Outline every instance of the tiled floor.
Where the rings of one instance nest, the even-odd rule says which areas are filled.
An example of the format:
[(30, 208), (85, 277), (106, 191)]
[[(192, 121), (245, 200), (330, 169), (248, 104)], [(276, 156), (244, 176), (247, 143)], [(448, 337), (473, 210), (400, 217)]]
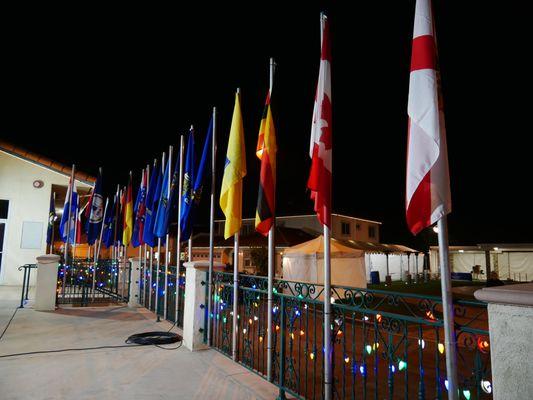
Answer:
[[(277, 388), (213, 350), (192, 353), (183, 347), (176, 350), (164, 350), (151, 346), (130, 348), (107, 349), (26, 355), (0, 358), (0, 396), (1, 400), (24, 399), (198, 399), (274, 399), (277, 394)], [(122, 345), (129, 335), (145, 331), (168, 330), (171, 324), (165, 322), (156, 323), (153, 315), (145, 310), (121, 307), (77, 308), (66, 308), (53, 312), (38, 312), (33, 310), (30, 303), (27, 308), (19, 309), (4, 337), (0, 341), (0, 355), (58, 349), (92, 347), (107, 345)], [(0, 286), (0, 334), (19, 303), (20, 288)]]

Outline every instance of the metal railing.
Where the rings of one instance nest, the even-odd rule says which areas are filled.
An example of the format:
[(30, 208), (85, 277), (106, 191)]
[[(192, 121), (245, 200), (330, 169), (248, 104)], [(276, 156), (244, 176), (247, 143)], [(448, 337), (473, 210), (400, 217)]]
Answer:
[[(334, 397), (342, 399), (447, 398), (442, 303), (441, 297), (337, 286), (332, 286), (332, 357), (334, 381)], [(281, 399), (287, 392), (298, 398), (318, 399), (323, 397), (323, 285), (275, 279), (274, 284), (273, 331), (273, 383), (279, 387)], [(454, 305), (458, 353), (458, 365), (461, 396), (467, 399), (491, 399), (490, 346), (486, 305), (477, 301), (456, 301)], [(241, 275), (239, 279), (237, 361), (247, 368), (266, 377), (267, 294), (267, 278)], [(212, 329), (212, 347), (231, 357), (232, 336), (233, 278), (231, 273), (215, 272), (213, 276), (213, 309), (210, 314)]]
[[(157, 268), (154, 264), (150, 270), (149, 265), (141, 264), (141, 270), (140, 289), (141, 293), (140, 300), (142, 305), (152, 311), (156, 312), (159, 317), (163, 318), (166, 305), (167, 312), (166, 319), (172, 322), (176, 322), (177, 326), (183, 327), (183, 314), (185, 298), (185, 268), (181, 265), (180, 270), (178, 308), (178, 322), (175, 317), (177, 288), (176, 283), (176, 266), (169, 266), (167, 279), (168, 287), (165, 289), (165, 275), (164, 266), (160, 266), (159, 273), (156, 273)], [(167, 302), (165, 306), (164, 299), (165, 290), (167, 293)], [(156, 290), (158, 287), (159, 291), (156, 296)], [(156, 308), (156, 299), (157, 297), (157, 309)]]
[(31, 270), (37, 268), (37, 264), (26, 264), (24, 265), (19, 267), (18, 269), (20, 272), (23, 268), (24, 270), (23, 282), (21, 296), (20, 308), (24, 308), (24, 303), (29, 300), (28, 299), (30, 283)]
[[(105, 259), (99, 260), (96, 265), (96, 272), (94, 260), (89, 259), (74, 259), (67, 265), (60, 264), (58, 271), (57, 304), (75, 304), (85, 306), (95, 303), (122, 302), (128, 302), (131, 270), (129, 262), (119, 262), (115, 260)], [(63, 278), (64, 268), (67, 276)]]

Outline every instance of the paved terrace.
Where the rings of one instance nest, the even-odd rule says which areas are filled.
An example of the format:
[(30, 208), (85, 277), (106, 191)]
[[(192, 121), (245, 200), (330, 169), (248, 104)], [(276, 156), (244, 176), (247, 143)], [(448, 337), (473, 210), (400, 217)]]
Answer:
[[(183, 347), (176, 350), (165, 350), (152, 346), (139, 346), (130, 348), (106, 349), (14, 356), (0, 359), (0, 398), (4, 400), (25, 399), (129, 399), (274, 399), (277, 395), (277, 388), (213, 350), (192, 353)], [(155, 323), (155, 315), (144, 309), (135, 309), (124, 307), (65, 308), (52, 312), (39, 312), (31, 309), (31, 299), (26, 309), (19, 309), (6, 333), (0, 341), (0, 355), (58, 349), (121, 345), (128, 336), (139, 332), (170, 329), (171, 325), (166, 322)], [(20, 288), (0, 286), (0, 335), (20, 301)]]

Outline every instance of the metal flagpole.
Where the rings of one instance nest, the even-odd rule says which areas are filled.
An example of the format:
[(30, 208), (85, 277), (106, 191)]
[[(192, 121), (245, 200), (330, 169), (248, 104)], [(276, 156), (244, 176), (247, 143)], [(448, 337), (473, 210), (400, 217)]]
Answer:
[(232, 359), (236, 362), (237, 352), (237, 340), (238, 318), (238, 271), (239, 249), (239, 231), (234, 236), (234, 241), (233, 280), (233, 307), (232, 330)]
[[(272, 320), (273, 298), (273, 280), (275, 272), (275, 236), (276, 218), (274, 214), (273, 219), (273, 223), (269, 231), (268, 238), (268, 284), (267, 307), (267, 377), (268, 381), (272, 381), (272, 369), (273, 347), (272, 339), (273, 333), (272, 327), (273, 325)], [(269, 75), (270, 79), (269, 90), (269, 96), (272, 95), (273, 82), (275, 69), (275, 63), (273, 58), (270, 58), (270, 64)]]
[[(143, 274), (145, 269), (144, 267), (143, 260), (143, 245), (139, 243), (139, 262), (138, 260), (139, 265), (140, 277), (139, 275), (138, 286), (138, 290), (139, 294), (138, 297), (138, 301), (139, 305), (142, 297), (143, 298), (141, 295), (141, 286), (144, 287), (142, 284), (142, 276), (141, 274)], [(143, 182), (145, 178), (145, 171), (143, 168), (141, 171), (141, 185), (139, 189), (140, 190), (142, 190)], [(134, 225), (135, 227), (135, 223), (134, 221)], [(135, 217), (134, 220), (135, 222)]]
[(458, 399), (458, 385), (457, 368), (456, 339), (454, 325), (454, 315), (452, 294), (451, 277), (449, 265), (449, 257), (448, 236), (447, 219), (444, 215), (438, 222), (439, 262), (440, 260), (441, 282), (442, 300), (443, 312), (445, 343), (448, 390), (451, 399)]
[(214, 250), (214, 224), (215, 202), (216, 166), (216, 107), (213, 107), (213, 111), (212, 118), (213, 122), (211, 154), (211, 184), (210, 207), (210, 222), (209, 245), (209, 259), (208, 282), (208, 315), (207, 338), (207, 344), (211, 346), (211, 313), (214, 319), (214, 312), (212, 311), (213, 305), (212, 307), (213, 288), (212, 286), (213, 280)]
[(50, 254), (53, 254), (54, 247), (54, 236), (56, 215), (55, 210), (55, 206), (56, 194), (57, 193), (53, 192), (53, 196), (54, 212), (54, 216), (52, 220), (52, 228), (51, 237), (50, 250)]
[[(146, 282), (147, 260), (147, 245), (148, 244), (144, 243), (144, 247), (143, 258), (144, 259), (143, 266), (143, 275), (142, 279), (143, 285), (143, 297), (142, 295), (143, 302), (143, 306), (146, 307)], [(150, 176), (150, 171), (149, 164), (147, 164), (146, 169), (146, 190), (145, 205), (146, 203), (147, 193), (148, 193), (150, 182), (149, 184)], [(146, 210), (145, 212), (145, 222), (146, 220)], [(144, 232), (143, 234), (143, 242), (144, 240)], [(143, 228), (144, 230), (144, 226), (143, 224)]]
[[(188, 262), (192, 262), (192, 226), (191, 228), (191, 232), (188, 241)], [(191, 189), (191, 193), (194, 188), (194, 182), (191, 176), (190, 188)], [(192, 202), (193, 200), (192, 195), (190, 199), (191, 203), (191, 208), (192, 206)], [(190, 130), (193, 131), (193, 125), (191, 125)], [(193, 164), (193, 168), (194, 170), (194, 166)]]
[(77, 232), (79, 216), (78, 210), (76, 207), (74, 226), (74, 238), (72, 248), (72, 260), (74, 263), (75, 257), (76, 259)]
[[(168, 306), (167, 302), (168, 294), (168, 271), (170, 250), (169, 235), (167, 230), (165, 246), (165, 268), (164, 291), (164, 319), (167, 319)], [(172, 158), (172, 153), (173, 147), (169, 145), (169, 156), (167, 166), (168, 168), (169, 180), (167, 188), (167, 207), (170, 207), (170, 190), (172, 178), (172, 172), (171, 168)]]
[[(152, 301), (153, 269), (153, 247), (151, 244), (150, 248), (149, 277), (149, 286), (148, 297), (149, 295), (148, 302), (148, 309), (151, 310)], [(154, 172), (155, 174), (156, 160), (156, 159), (154, 159)], [(153, 213), (153, 210), (150, 210), (151, 213)], [(152, 215), (153, 219), (154, 215)], [(157, 182), (156, 185), (157, 187)]]
[[(158, 312), (159, 285), (159, 273), (160, 267), (161, 245), (161, 238), (158, 237), (157, 251), (156, 256), (156, 272), (155, 277), (156, 281), (155, 302), (154, 308), (157, 322), (159, 322), (160, 318)], [(165, 153), (163, 151), (162, 160), (162, 165), (161, 163), (162, 170), (163, 175), (164, 173), (165, 157)]]
[(92, 301), (94, 302), (95, 297), (96, 281), (96, 273), (101, 246), (102, 239), (104, 227), (104, 220), (108, 205), (108, 198), (106, 198), (106, 204), (105, 202), (104, 212), (102, 217), (102, 221), (100, 233), (97, 246), (96, 247), (94, 253), (94, 264), (93, 271), (92, 292)]
[(181, 248), (181, 210), (182, 192), (183, 170), (184, 137), (181, 134), (180, 138), (179, 167), (178, 197), (178, 220), (177, 231), (176, 246), (177, 250), (176, 259), (176, 284), (175, 307), (175, 320), (177, 326), (178, 322), (180, 287), (179, 283), (180, 277)]
[(68, 261), (68, 245), (70, 240), (71, 220), (71, 209), (72, 195), (74, 184), (75, 169), (75, 165), (73, 163), (72, 167), (70, 181), (69, 183), (70, 189), (68, 207), (67, 233), (67, 236), (64, 247), (64, 259), (63, 272), (62, 293), (62, 297), (65, 298), (65, 292), (66, 278), (67, 272), (66, 272)]
[[(331, 253), (330, 248), (330, 230), (328, 226), (324, 224), (323, 227), (324, 253), (324, 399), (329, 400), (333, 398), (333, 379), (332, 356), (331, 323), (331, 262), (330, 257)], [(320, 13), (321, 35), (321, 46), (323, 43), (323, 36), (325, 21), (326, 17), (324, 13)]]
[(324, 371), (325, 399), (332, 399), (332, 387), (333, 383), (332, 364), (332, 352), (331, 329), (331, 281), (330, 244), (330, 229), (325, 225), (323, 226), (324, 238)]
[[(238, 316), (238, 271), (239, 249), (239, 232), (234, 233), (234, 258), (233, 267), (234, 271), (233, 278), (233, 307), (232, 330), (232, 357), (234, 361), (236, 361), (237, 351), (237, 338)], [(236, 91), (238, 96), (240, 96), (240, 87)]]

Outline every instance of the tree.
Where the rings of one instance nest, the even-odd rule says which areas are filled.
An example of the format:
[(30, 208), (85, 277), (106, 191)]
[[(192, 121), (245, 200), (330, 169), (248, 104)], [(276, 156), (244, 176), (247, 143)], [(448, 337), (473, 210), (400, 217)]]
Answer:
[(253, 265), (256, 267), (256, 275), (267, 276), (268, 274), (268, 250), (264, 245), (259, 247), (255, 247), (250, 250), (250, 254)]

